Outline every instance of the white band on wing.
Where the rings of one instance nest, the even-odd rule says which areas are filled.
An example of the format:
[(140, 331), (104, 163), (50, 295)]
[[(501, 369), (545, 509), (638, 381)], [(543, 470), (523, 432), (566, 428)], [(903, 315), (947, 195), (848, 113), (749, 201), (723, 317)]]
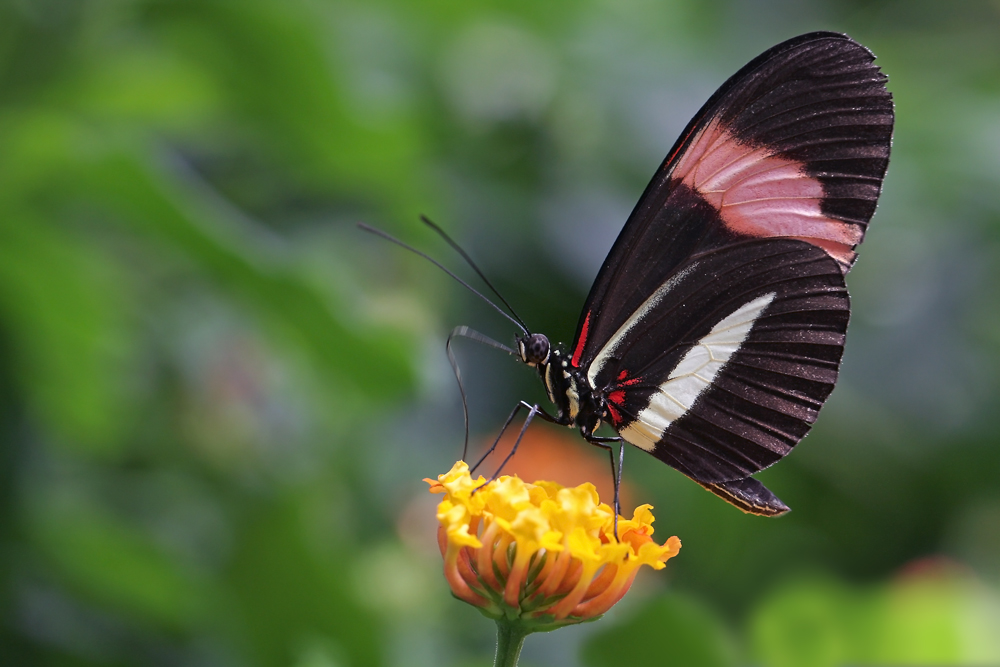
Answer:
[(698, 266), (697, 261), (671, 277), (637, 308), (625, 323), (624, 322), (596, 355), (588, 370), (588, 379), (592, 387), (597, 387), (596, 378), (611, 356), (619, 346), (629, 331), (641, 321), (672, 289)]
[(680, 418), (693, 406), (700, 395), (709, 388), (714, 379), (728, 361), (740, 348), (747, 338), (754, 324), (775, 297), (777, 293), (771, 292), (749, 302), (726, 317), (714, 326), (710, 332), (688, 351), (673, 370), (668, 378), (653, 395), (648, 406), (639, 413), (636, 420), (620, 431), (620, 435), (634, 445), (647, 451), (653, 451), (672, 422)]

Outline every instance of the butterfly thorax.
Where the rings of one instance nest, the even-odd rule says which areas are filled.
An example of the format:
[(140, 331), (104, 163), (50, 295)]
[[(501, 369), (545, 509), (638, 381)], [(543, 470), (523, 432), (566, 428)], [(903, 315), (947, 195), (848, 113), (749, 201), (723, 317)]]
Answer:
[(569, 358), (561, 348), (550, 346), (547, 338), (541, 334), (532, 334), (518, 340), (518, 349), (523, 362), (536, 368), (545, 387), (549, 398), (557, 409), (556, 422), (566, 426), (579, 428), (584, 437), (590, 437), (601, 426), (601, 415), (604, 410), (604, 397), (594, 390), (583, 370), (572, 365)]

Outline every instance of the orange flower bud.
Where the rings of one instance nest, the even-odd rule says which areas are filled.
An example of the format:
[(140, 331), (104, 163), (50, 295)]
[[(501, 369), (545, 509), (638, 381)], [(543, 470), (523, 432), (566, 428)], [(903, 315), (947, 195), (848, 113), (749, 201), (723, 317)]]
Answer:
[(439, 521), (438, 540), (444, 560), (444, 574), (454, 595), (492, 618), (520, 622), (529, 631), (546, 630), (599, 617), (626, 594), (642, 564), (661, 570), (668, 559), (678, 554), (681, 544), (677, 537), (671, 537), (661, 546), (651, 539), (653, 518), (649, 504), (636, 508), (632, 519), (618, 518), (618, 540), (614, 533), (614, 513), (607, 504), (601, 503), (592, 483), (568, 489), (551, 482), (526, 483), (516, 477), (503, 476), (487, 485), (483, 477), (472, 480), (466, 463), (460, 462), (436, 480), (427, 479), (432, 493), (445, 494), (436, 514)]

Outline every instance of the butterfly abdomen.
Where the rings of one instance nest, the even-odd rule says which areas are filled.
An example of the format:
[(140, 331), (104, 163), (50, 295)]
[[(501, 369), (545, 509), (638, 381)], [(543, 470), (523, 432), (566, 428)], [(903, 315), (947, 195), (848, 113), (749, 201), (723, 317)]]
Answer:
[(595, 392), (582, 370), (573, 366), (563, 350), (553, 349), (547, 364), (540, 365), (538, 369), (550, 399), (557, 409), (556, 422), (571, 427), (578, 427), (585, 438), (591, 435), (601, 426), (601, 418), (604, 408), (604, 401), (600, 392)]

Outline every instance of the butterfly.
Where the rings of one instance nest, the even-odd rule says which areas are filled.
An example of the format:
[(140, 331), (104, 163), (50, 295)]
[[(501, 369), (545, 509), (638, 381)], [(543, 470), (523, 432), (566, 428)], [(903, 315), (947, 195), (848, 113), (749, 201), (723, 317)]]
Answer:
[[(870, 51), (844, 34), (815, 31), (778, 44), (748, 63), (720, 87), (690, 121), (644, 191), (600, 269), (583, 308), (571, 347), (563, 349), (494, 306), (522, 330), (513, 350), (463, 326), (453, 332), (447, 347), (461, 390), (462, 380), (450, 348), (453, 337), (464, 336), (503, 349), (537, 370), (556, 414), (522, 400), (506, 421), (505, 431), (521, 409), (529, 409), (521, 435), (535, 416), (579, 430), (585, 440), (609, 451), (618, 493), (625, 442), (640, 448), (747, 513), (776, 517), (790, 508), (752, 476), (788, 455), (810, 429), (837, 380), (851, 311), (845, 280), (876, 207), (888, 165), (894, 118), (892, 97)], [(423, 219), (459, 251), (491, 289), (497, 293), (467, 255), (433, 223)], [(604, 423), (618, 435), (597, 435)], [(617, 470), (611, 445), (619, 445)]]
[[(818, 31), (785, 41), (755, 58), (722, 85), (691, 120), (644, 191), (603, 264), (587, 298), (570, 349), (555, 348), (542, 333), (517, 337), (517, 356), (536, 369), (557, 412), (549, 420), (578, 429), (585, 439), (597, 445), (625, 441), (647, 452), (745, 512), (773, 517), (790, 509), (752, 475), (785, 457), (811, 428), (837, 379), (851, 311), (845, 279), (876, 207), (889, 160), (894, 117), (892, 97), (870, 51), (845, 35)], [(610, 438), (595, 435), (603, 422), (619, 434)]]

